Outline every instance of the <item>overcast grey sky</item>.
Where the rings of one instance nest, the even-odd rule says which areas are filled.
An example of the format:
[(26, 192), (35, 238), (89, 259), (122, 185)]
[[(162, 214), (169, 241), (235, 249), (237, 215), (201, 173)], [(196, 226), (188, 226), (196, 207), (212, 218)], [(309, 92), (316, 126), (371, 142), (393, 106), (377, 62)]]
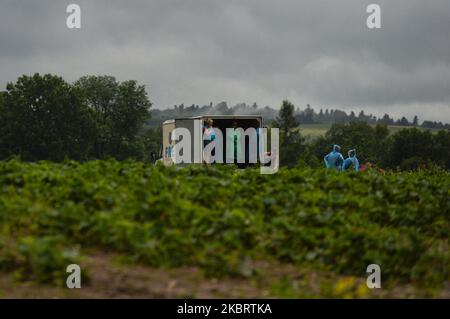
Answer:
[[(286, 97), (302, 109), (309, 103), (315, 108), (339, 108), (349, 110), (372, 112), (378, 115), (387, 112), (395, 116), (418, 114), (420, 118), (450, 122), (450, 0), (307, 0), (177, 0), (85, 0), (58, 1), (54, 0), (0, 0), (0, 89), (4, 89), (7, 82), (16, 80), (21, 74), (50, 73), (59, 74), (70, 82), (86, 74), (107, 74), (116, 76), (120, 80), (135, 79), (144, 84), (155, 107), (166, 108), (180, 103), (201, 105), (226, 101), (231, 105), (242, 102), (278, 107)], [(382, 11), (382, 29), (369, 31), (366, 26), (366, 8), (369, 3), (381, 4)], [(80, 4), (82, 11), (82, 29), (69, 31), (66, 26), (66, 6), (71, 3)]]

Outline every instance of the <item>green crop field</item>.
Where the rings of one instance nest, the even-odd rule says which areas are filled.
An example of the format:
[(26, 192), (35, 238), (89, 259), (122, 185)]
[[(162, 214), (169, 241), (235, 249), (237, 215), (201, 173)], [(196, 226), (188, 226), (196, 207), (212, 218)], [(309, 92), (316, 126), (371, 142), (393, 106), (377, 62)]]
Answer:
[[(312, 138), (316, 138), (325, 134), (331, 127), (331, 123), (321, 123), (319, 124), (300, 124), (300, 128), (299, 129), (301, 133), (305, 136)], [(389, 125), (388, 128), (391, 134), (398, 132), (398, 131), (406, 128), (408, 127), (403, 126), (393, 125)], [(419, 127), (417, 127), (418, 129), (423, 130), (428, 130), (435, 134), (437, 132), (441, 129), (431, 129)], [(374, 126), (376, 125), (371, 125)]]
[(331, 124), (330, 124), (324, 123), (326, 124), (301, 124), (299, 130), (300, 128), (300, 132), (305, 136), (308, 136), (314, 138), (324, 135), (331, 128)]
[[(13, 160), (0, 163), (0, 297), (24, 296), (25, 292), (39, 291), (41, 296), (74, 297), (148, 296), (165, 297), (351, 297), (449, 297), (450, 261), (449, 247), (450, 191), (450, 173), (440, 170), (381, 174), (375, 171), (339, 174), (319, 169), (282, 169), (275, 175), (260, 175), (258, 169), (239, 170), (228, 166), (161, 167), (137, 162), (93, 161), (84, 163), (70, 162), (58, 164), (46, 162), (28, 163)], [(80, 264), (83, 274), (83, 289), (65, 289), (66, 266), (72, 263)], [(382, 275), (382, 289), (369, 290), (366, 286), (366, 267), (370, 264), (380, 264)]]

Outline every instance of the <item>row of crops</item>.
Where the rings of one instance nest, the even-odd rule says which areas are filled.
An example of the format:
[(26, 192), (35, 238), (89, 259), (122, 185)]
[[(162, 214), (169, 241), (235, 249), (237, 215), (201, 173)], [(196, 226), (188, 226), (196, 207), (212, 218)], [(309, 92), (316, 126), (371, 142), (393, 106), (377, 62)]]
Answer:
[(275, 175), (260, 175), (258, 169), (239, 170), (228, 166), (161, 167), (135, 162), (104, 161), (52, 163), (47, 162), (29, 163), (13, 160), (0, 163), (0, 271), (14, 273), (18, 280), (28, 280), (55, 285), (64, 285), (66, 276), (65, 267), (71, 263), (79, 263), (91, 250), (106, 250), (122, 254), (130, 262), (157, 267), (198, 266), (207, 277), (252, 276), (253, 272), (247, 261), (267, 260), (311, 267), (340, 275), (365, 276), (366, 266), (375, 263), (381, 266), (383, 279), (388, 282), (441, 289), (447, 285), (450, 277), (449, 231), (450, 209), (450, 173), (442, 170), (381, 174), (374, 171), (341, 174), (305, 168), (283, 169)]

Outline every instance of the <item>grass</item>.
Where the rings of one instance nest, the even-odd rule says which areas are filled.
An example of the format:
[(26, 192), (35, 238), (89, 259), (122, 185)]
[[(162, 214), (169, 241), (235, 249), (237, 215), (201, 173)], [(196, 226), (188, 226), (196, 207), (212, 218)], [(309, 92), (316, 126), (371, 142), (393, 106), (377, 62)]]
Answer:
[[(326, 132), (331, 128), (332, 124), (330, 123), (322, 123), (318, 124), (300, 124), (300, 132), (305, 136), (312, 139), (325, 135)], [(388, 128), (391, 134), (393, 134), (401, 130), (406, 128), (410, 128), (410, 127), (394, 125), (389, 125)], [(430, 128), (417, 127), (418, 129), (423, 130), (428, 130), (435, 134), (437, 132), (441, 129), (428, 129)], [(375, 123), (370, 125), (375, 126)]]

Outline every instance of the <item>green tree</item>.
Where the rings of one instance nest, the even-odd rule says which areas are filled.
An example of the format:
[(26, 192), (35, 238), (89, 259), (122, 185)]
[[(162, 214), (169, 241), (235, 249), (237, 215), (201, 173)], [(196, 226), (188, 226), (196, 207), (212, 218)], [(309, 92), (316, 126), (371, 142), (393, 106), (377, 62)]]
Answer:
[(382, 165), (385, 160), (386, 153), (388, 149), (389, 145), (389, 138), (390, 132), (387, 126), (382, 124), (376, 124), (374, 131), (374, 140), (371, 146), (371, 150), (369, 154), (372, 158), (373, 161), (379, 165)]
[(337, 144), (341, 146), (344, 157), (346, 157), (347, 151), (351, 149), (356, 149), (358, 159), (362, 162), (370, 161), (380, 165), (383, 161), (388, 145), (388, 139), (389, 131), (386, 125), (379, 124), (374, 127), (362, 121), (357, 121), (346, 124), (333, 124), (330, 129), (326, 132), (325, 136), (319, 138), (312, 142), (311, 146), (312, 152), (318, 159), (323, 164), (322, 160), (323, 156), (331, 150), (333, 144)]
[(446, 130), (441, 130), (433, 135), (432, 154), (432, 158), (435, 163), (450, 170), (450, 131)]
[(98, 131), (98, 138), (95, 144), (95, 153), (98, 158), (113, 157), (120, 159), (139, 156), (141, 146), (137, 138), (142, 126), (150, 117), (149, 111), (151, 104), (146, 93), (145, 86), (139, 85), (136, 81), (132, 81), (117, 82), (115, 78), (111, 76), (86, 76), (79, 79), (75, 84), (82, 92), (88, 106), (93, 109)]
[(394, 124), (394, 120), (391, 118), (390, 118), (388, 114), (384, 114), (384, 116), (380, 119), (378, 121), (379, 124), (389, 125), (393, 125)]
[[(433, 135), (429, 130), (422, 131), (416, 128), (409, 129), (404, 129), (397, 132), (390, 137), (390, 144), (386, 154), (385, 164), (393, 168), (398, 167), (402, 168), (402, 164), (406, 169), (416, 168), (420, 165), (432, 160), (433, 150)], [(411, 160), (412, 157), (415, 161)]]
[(276, 122), (280, 130), (281, 134), (286, 134), (284, 135), (289, 136), (293, 131), (295, 129), (299, 127), (299, 125), (297, 121), (294, 116), (294, 114), (295, 106), (290, 102), (288, 100), (284, 100), (281, 107), (277, 119), (276, 117)]
[(139, 140), (142, 144), (143, 153), (141, 157), (144, 161), (154, 162), (161, 157), (162, 145), (162, 127), (160, 126), (155, 128), (151, 128), (145, 131), (143, 134), (139, 135)]
[(291, 167), (297, 164), (301, 155), (305, 152), (304, 138), (300, 134), (299, 125), (294, 116), (295, 107), (291, 102), (284, 100), (280, 109), (279, 114), (274, 124), (274, 125), (280, 129), (280, 165)]
[(36, 74), (32, 76), (24, 75), (18, 79), (16, 83), (7, 83), (6, 91), (2, 94), (0, 110), (1, 117), (0, 134), (0, 156), (4, 158), (11, 155), (19, 155), (22, 159), (31, 161), (47, 159), (55, 161), (60, 161), (66, 158), (81, 160), (88, 158), (91, 150), (91, 142), (95, 133), (91, 111), (85, 106), (78, 90), (67, 83), (60, 77), (48, 74), (42, 75)]

